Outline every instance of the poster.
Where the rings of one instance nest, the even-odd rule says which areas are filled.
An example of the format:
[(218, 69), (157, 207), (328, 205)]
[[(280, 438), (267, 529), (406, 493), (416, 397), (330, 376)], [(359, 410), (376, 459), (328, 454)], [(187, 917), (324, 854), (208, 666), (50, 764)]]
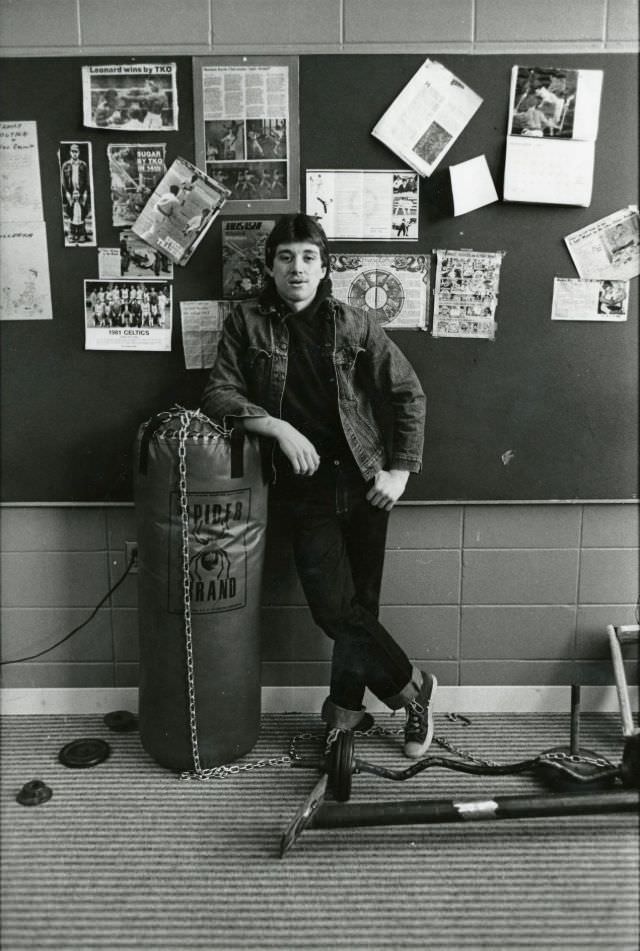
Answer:
[(180, 265), (186, 264), (218, 214), (228, 194), (220, 184), (203, 173), (184, 158), (177, 158), (162, 179), (132, 227), (132, 231), (146, 243)]
[(295, 57), (217, 57), (213, 59), (196, 58), (194, 62), (194, 99), (196, 115), (196, 163), (229, 190), (229, 201), (224, 214), (242, 210), (265, 213), (297, 210), (299, 186), (298, 154), (299, 148), (297, 89), (297, 61)]
[(112, 213), (112, 223), (114, 227), (130, 226), (135, 222), (148, 200), (166, 171), (165, 162), (165, 144), (109, 144), (107, 150), (110, 178)]
[(495, 314), (498, 302), (500, 271), (504, 252), (480, 252), (472, 250), (437, 250), (432, 333), (434, 337), (494, 339), (496, 332)]
[(245, 299), (258, 296), (263, 286), (265, 263), (265, 246), (267, 238), (275, 223), (273, 220), (224, 220), (222, 224), (222, 245), (223, 297), (230, 299)]
[(418, 205), (418, 173), (397, 171), (327, 170), (312, 169), (306, 172), (306, 213), (317, 219), (330, 239), (388, 240), (392, 239), (417, 240), (419, 224)]
[(381, 141), (421, 176), (430, 176), (462, 132), (482, 103), (482, 99), (471, 89), (439, 62), (426, 59), (421, 66), (373, 128), (372, 135)]
[(139, 281), (122, 279), (114, 281), (91, 280), (84, 280), (85, 350), (171, 351), (172, 305), (172, 289), (170, 283), (160, 280)]
[(430, 261), (427, 256), (405, 254), (373, 255), (335, 254), (330, 256), (330, 276), (335, 297), (361, 310), (379, 321), (380, 325), (387, 329), (425, 329), (428, 317)]
[(60, 187), (64, 240), (65, 247), (96, 246), (92, 157), (92, 147), (90, 141), (61, 142), (58, 154), (60, 173)]
[(177, 69), (175, 63), (129, 63), (125, 64), (82, 66), (83, 105), (83, 120), (85, 126), (104, 130), (157, 132), (178, 129)]

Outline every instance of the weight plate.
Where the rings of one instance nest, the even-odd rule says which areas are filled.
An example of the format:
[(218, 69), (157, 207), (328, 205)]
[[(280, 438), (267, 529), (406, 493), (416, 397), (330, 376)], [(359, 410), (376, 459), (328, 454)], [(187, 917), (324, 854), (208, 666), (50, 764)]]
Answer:
[(70, 768), (85, 768), (92, 767), (106, 760), (110, 754), (110, 747), (104, 740), (91, 738), (83, 738), (71, 742), (63, 747), (59, 754), (59, 761), (64, 765)]
[(345, 802), (349, 800), (351, 792), (354, 754), (354, 740), (353, 731), (340, 732), (333, 746), (332, 766), (330, 777), (333, 795), (338, 802)]
[(138, 729), (138, 720), (136, 716), (130, 712), (125, 710), (118, 710), (106, 714), (103, 719), (105, 724), (111, 731), (118, 732), (131, 732)]
[(17, 802), (25, 806), (33, 806), (41, 804), (49, 800), (52, 796), (52, 791), (45, 783), (40, 780), (32, 780), (24, 785), (16, 797)]

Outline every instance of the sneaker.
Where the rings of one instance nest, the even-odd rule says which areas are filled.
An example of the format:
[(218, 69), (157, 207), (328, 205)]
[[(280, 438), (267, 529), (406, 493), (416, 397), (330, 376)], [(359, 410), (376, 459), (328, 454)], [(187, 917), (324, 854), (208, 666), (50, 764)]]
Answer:
[(406, 706), (407, 720), (404, 735), (404, 753), (408, 758), (417, 759), (423, 756), (432, 742), (434, 729), (432, 702), (433, 696), (437, 686), (437, 681), (435, 675), (423, 673), (423, 683), (417, 697)]

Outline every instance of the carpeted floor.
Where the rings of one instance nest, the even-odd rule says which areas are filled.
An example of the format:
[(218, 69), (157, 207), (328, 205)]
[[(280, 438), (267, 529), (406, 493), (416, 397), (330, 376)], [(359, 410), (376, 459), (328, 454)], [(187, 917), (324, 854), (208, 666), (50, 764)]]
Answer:
[[(17, 949), (259, 949), (456, 949), (638, 949), (638, 817), (633, 813), (460, 824), (306, 831), (285, 859), (279, 859), (280, 835), (319, 777), (313, 770), (271, 766), (205, 782), (186, 781), (154, 764), (142, 750), (137, 733), (111, 733), (100, 716), (13, 716), (3, 718), (1, 809), (2, 827), (2, 949)], [(472, 753), (502, 761), (520, 759), (569, 741), (568, 715), (472, 715), (469, 723), (436, 717), (436, 735)], [(353, 777), (352, 801), (468, 797), (548, 792), (529, 774), (488, 779), (432, 768), (401, 784), (362, 774)], [(308, 714), (264, 715), (260, 742), (240, 763), (285, 754), (292, 736), (310, 730), (314, 736), (300, 743), (303, 754), (318, 752), (323, 732), (319, 722)], [(581, 746), (619, 762), (623, 745), (617, 716), (582, 714)], [(58, 752), (67, 742), (83, 737), (99, 737), (111, 744), (111, 758), (91, 769), (68, 769), (57, 761)], [(358, 737), (357, 756), (398, 770), (406, 765), (397, 736)], [(14, 797), (31, 779), (42, 779), (54, 792), (50, 801), (37, 807), (20, 806)], [(393, 730), (400, 720), (379, 715), (376, 722)]]

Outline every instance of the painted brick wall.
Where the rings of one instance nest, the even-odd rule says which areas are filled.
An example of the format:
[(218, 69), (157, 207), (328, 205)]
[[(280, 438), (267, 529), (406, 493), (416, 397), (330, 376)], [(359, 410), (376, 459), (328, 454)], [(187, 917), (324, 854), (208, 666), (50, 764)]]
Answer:
[[(412, 659), (434, 670), (443, 685), (612, 683), (605, 624), (635, 623), (638, 594), (638, 505), (548, 505), (398, 506), (391, 517), (381, 616), (405, 646)], [(136, 539), (132, 507), (98, 508), (11, 507), (3, 509), (1, 522), (2, 660), (38, 653), (80, 624), (124, 572), (124, 541)], [(135, 576), (128, 576), (85, 629), (39, 660), (3, 667), (3, 687), (135, 686), (137, 682), (137, 590)], [(317, 685), (328, 681), (330, 642), (313, 624), (295, 574), (284, 525), (272, 524), (269, 536), (263, 610), (263, 682), (265, 686)], [(628, 676), (635, 683), (635, 665), (630, 656)]]
[[(391, 521), (381, 617), (398, 635), (415, 661), (429, 665), (446, 685), (612, 683), (604, 632), (606, 624), (634, 623), (638, 590), (638, 506), (630, 505), (406, 506), (397, 507)], [(359, 52), (561, 52), (638, 50), (638, 0), (488, 0), (250, 0), (53, 0), (0, 0), (0, 56), (144, 54)], [(83, 622), (124, 570), (124, 541), (135, 538), (133, 509), (123, 508), (12, 507), (1, 510), (2, 659), (38, 653)], [(132, 686), (137, 683), (136, 579), (129, 576), (84, 629), (42, 659), (3, 668), (3, 686), (66, 687)], [(284, 526), (272, 526), (264, 599), (264, 685), (324, 684), (328, 677), (329, 642), (313, 626), (289, 558), (283, 560)], [(629, 661), (629, 678), (633, 682), (635, 663)]]
[(412, 51), (481, 53), (539, 49), (580, 51), (627, 50), (638, 48), (638, 0), (534, 0), (410, 0), (197, 0), (135, 0), (0, 0), (0, 53), (7, 55), (76, 55), (81, 52), (96, 54), (113, 52), (199, 53), (330, 52)]

